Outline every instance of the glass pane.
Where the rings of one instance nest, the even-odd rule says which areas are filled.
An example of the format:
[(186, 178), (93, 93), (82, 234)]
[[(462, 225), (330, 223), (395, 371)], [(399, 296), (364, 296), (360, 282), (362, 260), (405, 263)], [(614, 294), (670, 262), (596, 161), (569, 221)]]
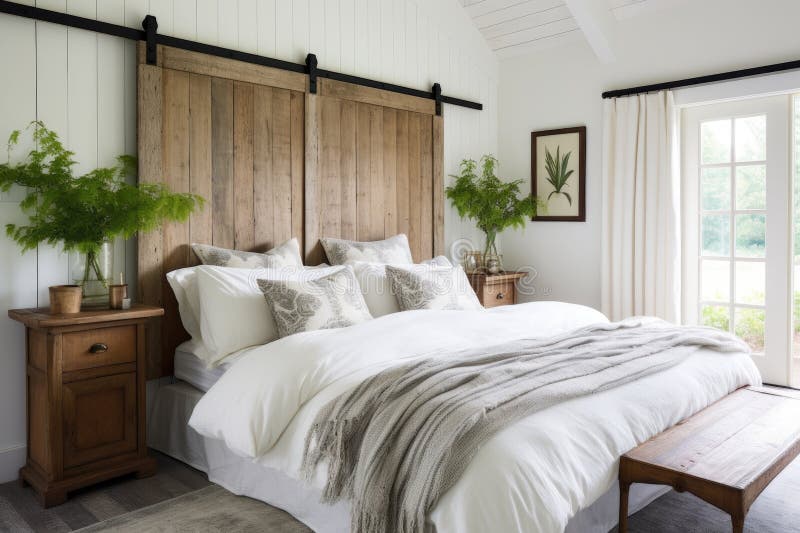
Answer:
[(730, 300), (730, 265), (729, 261), (710, 260), (703, 260), (701, 266), (701, 274), (702, 300), (709, 301), (726, 302)]
[(735, 228), (735, 255), (738, 257), (765, 257), (765, 215), (736, 215)]
[(761, 309), (736, 308), (734, 322), (735, 322), (734, 333), (745, 341), (751, 348), (755, 352), (764, 352), (764, 346), (765, 316), (765, 311)]
[(720, 120), (701, 123), (701, 163), (706, 164), (723, 163), (730, 162), (731, 158), (731, 119)]
[(703, 306), (701, 313), (701, 317), (702, 325), (713, 327), (725, 331), (729, 331), (729, 308), (725, 306)]
[(766, 209), (766, 165), (748, 165), (736, 167), (736, 209), (740, 210), (755, 209)]
[(727, 215), (702, 215), (702, 255), (711, 256), (730, 256), (730, 217)]
[(735, 120), (735, 153), (737, 162), (752, 161), (761, 161), (766, 160), (766, 115), (761, 115), (752, 117), (739, 118)]
[(730, 209), (730, 190), (731, 184), (729, 167), (711, 167), (701, 169), (701, 183), (702, 209), (707, 210), (726, 210)]
[(794, 272), (794, 283), (793, 306), (793, 355), (800, 358), (800, 264), (795, 264), (793, 268)]
[(764, 305), (765, 301), (765, 263), (761, 262), (736, 262), (735, 266), (736, 270), (735, 281), (735, 302), (740, 303), (759, 305)]

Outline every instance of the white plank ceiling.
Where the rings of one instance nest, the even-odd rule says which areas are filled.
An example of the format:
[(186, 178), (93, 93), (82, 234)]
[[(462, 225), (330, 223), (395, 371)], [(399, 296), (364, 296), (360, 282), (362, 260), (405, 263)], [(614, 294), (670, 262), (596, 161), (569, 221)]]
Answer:
[(665, 7), (680, 0), (459, 0), (492, 49), (501, 57), (542, 48), (547, 48), (576, 39), (586, 38), (602, 61), (613, 61), (613, 56), (607, 48), (603, 35), (610, 25), (610, 21), (630, 18), (651, 9)]

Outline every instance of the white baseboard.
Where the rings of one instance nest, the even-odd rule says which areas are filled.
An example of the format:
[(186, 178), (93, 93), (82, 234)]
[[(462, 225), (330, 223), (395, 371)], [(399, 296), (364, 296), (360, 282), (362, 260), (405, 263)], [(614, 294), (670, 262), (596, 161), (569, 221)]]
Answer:
[(26, 446), (23, 444), (0, 450), (0, 483), (16, 480), (18, 476), (19, 469), (26, 463)]

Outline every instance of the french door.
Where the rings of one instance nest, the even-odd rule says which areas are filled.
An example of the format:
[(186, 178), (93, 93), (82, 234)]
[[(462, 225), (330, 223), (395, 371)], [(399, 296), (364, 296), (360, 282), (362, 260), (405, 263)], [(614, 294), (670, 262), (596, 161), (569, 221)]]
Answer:
[(791, 166), (792, 156), (792, 96), (780, 95), (685, 108), (682, 112), (682, 143), (683, 281), (683, 322), (708, 325), (729, 331), (744, 339), (752, 348), (754, 360), (767, 384), (788, 385), (792, 383), (793, 343), (795, 320), (793, 316), (793, 195)]

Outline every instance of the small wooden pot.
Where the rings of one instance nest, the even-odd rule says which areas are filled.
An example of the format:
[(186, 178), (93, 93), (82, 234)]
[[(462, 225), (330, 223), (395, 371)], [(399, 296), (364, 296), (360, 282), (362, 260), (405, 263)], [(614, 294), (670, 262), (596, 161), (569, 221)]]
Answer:
[(109, 305), (110, 309), (123, 309), (123, 300), (127, 298), (127, 284), (118, 284), (114, 285), (109, 285)]
[(58, 285), (49, 287), (50, 311), (53, 314), (74, 314), (80, 312), (81, 307), (82, 291), (81, 286), (77, 285)]

